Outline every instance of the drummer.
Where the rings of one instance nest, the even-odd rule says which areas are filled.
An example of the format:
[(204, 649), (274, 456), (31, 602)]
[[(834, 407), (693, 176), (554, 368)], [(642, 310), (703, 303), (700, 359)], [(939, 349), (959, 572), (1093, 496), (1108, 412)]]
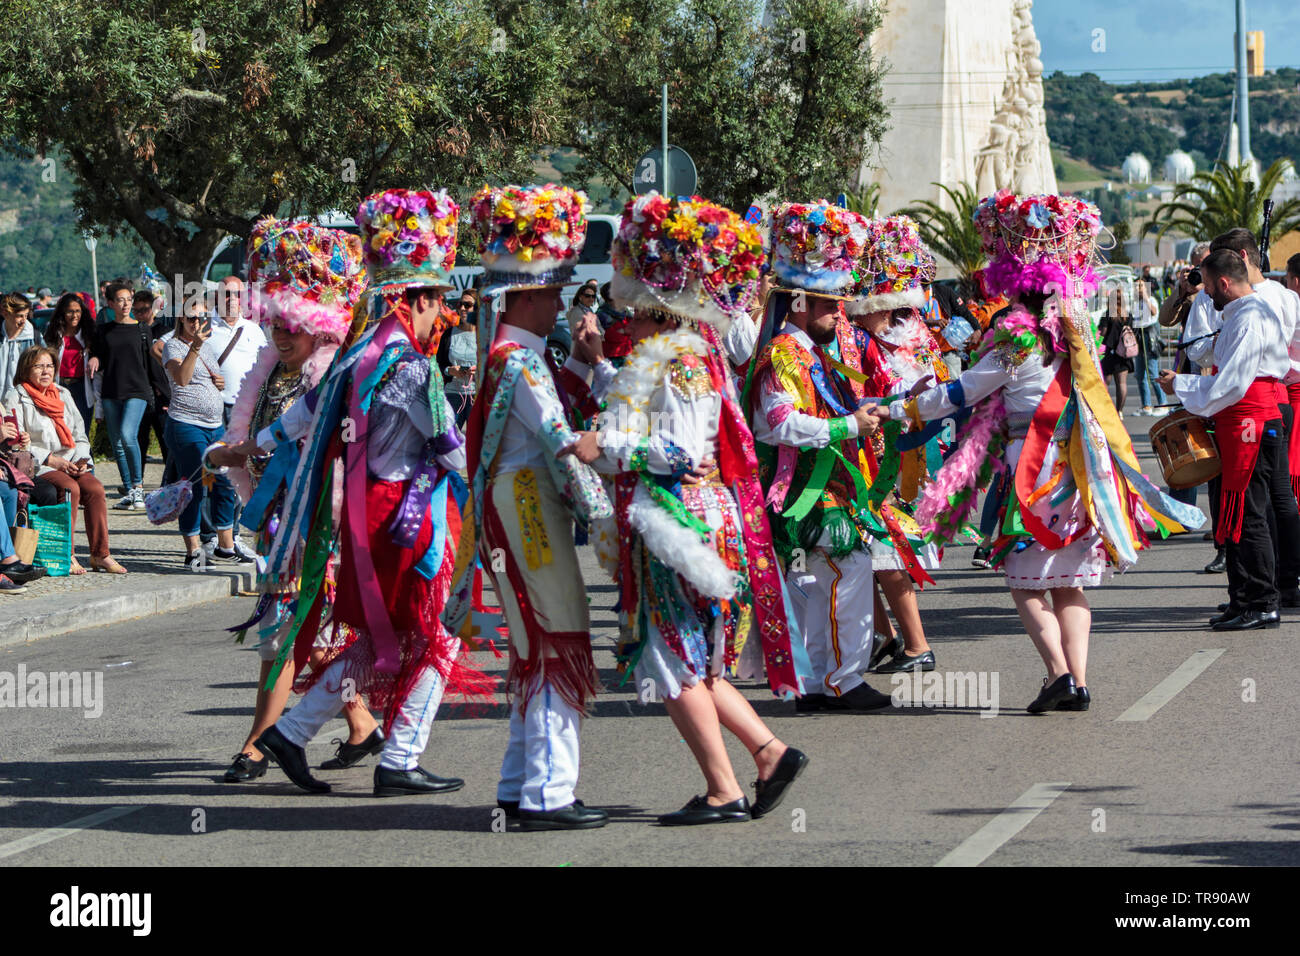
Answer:
[[(1168, 395), (1176, 395), (1192, 414), (1214, 418), (1216, 439), (1222, 461), (1221, 494), (1215, 541), (1226, 548), (1229, 594), (1228, 609), (1209, 621), (1216, 632), (1278, 627), (1280, 620), (1279, 580), (1288, 597), (1300, 598), (1295, 588), (1300, 567), (1300, 515), (1290, 483), (1285, 430), (1279, 405), (1287, 400), (1281, 381), (1289, 371), (1288, 338), (1278, 317), (1252, 288), (1244, 261), (1229, 249), (1213, 251), (1201, 265), (1206, 291), (1222, 315), (1222, 326), (1212, 350), (1217, 371), (1211, 376), (1176, 375), (1170, 371), (1161, 372), (1160, 386)], [(1274, 553), (1279, 541), (1282, 545), (1280, 567)], [(1275, 522), (1270, 523), (1268, 509), (1273, 508)]]

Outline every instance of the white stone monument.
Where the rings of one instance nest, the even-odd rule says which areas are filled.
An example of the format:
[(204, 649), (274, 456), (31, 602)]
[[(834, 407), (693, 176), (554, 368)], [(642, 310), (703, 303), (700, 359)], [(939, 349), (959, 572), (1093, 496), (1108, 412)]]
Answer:
[(951, 209), (951, 204), (933, 181), (951, 186), (970, 183), (982, 197), (1004, 187), (1023, 193), (1057, 191), (1043, 105), (1041, 46), (1034, 33), (1031, 14), (1032, 0), (888, 0), (882, 27), (872, 37), (873, 54), (885, 61), (884, 97), (890, 112), (889, 127), (878, 152), (860, 171), (860, 183), (880, 183), (879, 210), (887, 215), (919, 199), (929, 199)]

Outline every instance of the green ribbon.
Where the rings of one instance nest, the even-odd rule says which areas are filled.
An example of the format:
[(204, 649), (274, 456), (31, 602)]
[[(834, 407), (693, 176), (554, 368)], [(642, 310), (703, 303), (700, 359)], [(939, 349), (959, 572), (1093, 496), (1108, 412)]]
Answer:
[(329, 560), (333, 551), (332, 500), (333, 470), (327, 462), (327, 474), (318, 503), (310, 534), (303, 553), (303, 567), (294, 618), (267, 679), (264, 689), (269, 691), (273, 689), (277, 679), (322, 587)]
[(712, 530), (706, 523), (689, 512), (681, 501), (654, 481), (646, 470), (639, 470), (638, 474), (647, 491), (656, 504), (668, 511), (678, 522), (691, 531), (704, 537), (710, 536)]

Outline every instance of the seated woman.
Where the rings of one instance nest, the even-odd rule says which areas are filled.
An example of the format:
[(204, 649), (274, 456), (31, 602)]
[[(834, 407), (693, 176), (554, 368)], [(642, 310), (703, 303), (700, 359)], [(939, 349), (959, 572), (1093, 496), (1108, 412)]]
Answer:
[[(15, 390), (6, 397), (6, 404), (16, 415), (19, 430), (28, 434), (28, 448), (39, 465), (32, 497), (35, 504), (54, 504), (62, 491), (70, 502), (73, 532), (79, 507), (85, 511), (85, 526), (90, 549), (90, 565), (93, 570), (122, 574), (127, 571), (110, 555), (105, 490), (94, 473), (85, 426), (69, 391), (55, 383), (57, 352), (42, 345), (28, 350), (20, 357), (14, 379)], [(85, 569), (76, 561), (74, 544), (70, 573), (81, 574)]]

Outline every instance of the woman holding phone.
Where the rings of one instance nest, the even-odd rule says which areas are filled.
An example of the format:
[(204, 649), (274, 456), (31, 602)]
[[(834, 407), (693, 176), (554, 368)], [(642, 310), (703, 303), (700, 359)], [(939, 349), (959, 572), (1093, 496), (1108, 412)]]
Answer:
[[(109, 553), (106, 494), (103, 485), (94, 474), (85, 425), (69, 390), (55, 382), (58, 358), (55, 349), (41, 346), (27, 350), (20, 358), (14, 378), (15, 390), (6, 397), (5, 404), (16, 416), (19, 432), (28, 434), (28, 448), (39, 466), (31, 499), (38, 504), (54, 504), (61, 492), (71, 504), (72, 530), (74, 534), (78, 509), (84, 511), (91, 570), (120, 574), (128, 573)], [(71, 564), (71, 574), (82, 574), (85, 570), (75, 559), (75, 546)]]
[(223, 378), (218, 371), (220, 357), (208, 342), (211, 335), (211, 320), (205, 315), (202, 300), (190, 300), (178, 318), (174, 336), (164, 346), (162, 361), (172, 384), (167, 427), (167, 442), (181, 480), (190, 479), (194, 496), (179, 518), (180, 530), (186, 545), (186, 564), (192, 570), (201, 570), (206, 562), (200, 541), (200, 511), (205, 495), (211, 494), (212, 520), (217, 532), (217, 546), (210, 560), (220, 564), (241, 564), (245, 561), (234, 549), (234, 530), (235, 492), (227, 477), (218, 474), (209, 491), (202, 480), (202, 459), (205, 450), (219, 440), (224, 430)]

